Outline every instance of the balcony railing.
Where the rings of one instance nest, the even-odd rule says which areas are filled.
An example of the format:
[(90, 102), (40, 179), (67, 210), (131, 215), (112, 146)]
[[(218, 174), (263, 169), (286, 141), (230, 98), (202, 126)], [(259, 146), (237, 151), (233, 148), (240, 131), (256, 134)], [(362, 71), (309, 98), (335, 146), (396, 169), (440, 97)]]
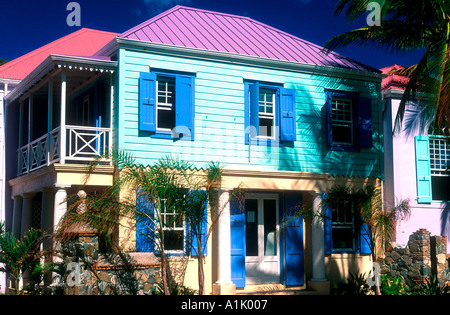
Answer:
[(80, 163), (92, 161), (94, 157), (106, 154), (111, 142), (111, 128), (103, 128), (79, 126), (65, 126), (66, 148), (61, 152), (61, 127), (56, 128), (49, 133), (18, 149), (18, 175), (22, 175), (39, 169), (50, 164), (63, 161), (63, 163), (71, 162)]

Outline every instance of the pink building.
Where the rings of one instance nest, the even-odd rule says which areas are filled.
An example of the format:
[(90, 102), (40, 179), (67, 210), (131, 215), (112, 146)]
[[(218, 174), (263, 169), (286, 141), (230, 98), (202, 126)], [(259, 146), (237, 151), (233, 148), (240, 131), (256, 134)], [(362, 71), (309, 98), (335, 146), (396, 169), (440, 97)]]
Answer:
[[(387, 207), (391, 207), (401, 199), (410, 199), (411, 214), (410, 218), (399, 223), (396, 229), (396, 242), (403, 247), (408, 241), (409, 235), (421, 228), (426, 228), (434, 235), (450, 235), (450, 216), (449, 212), (450, 190), (450, 148), (447, 137), (441, 132), (432, 131), (427, 128), (420, 128), (418, 124), (418, 112), (421, 108), (415, 104), (407, 104), (401, 131), (395, 132), (395, 119), (408, 78), (396, 75), (389, 75), (382, 81), (382, 94), (384, 102), (383, 122), (384, 132), (385, 181), (384, 185), (385, 203)], [(388, 74), (391, 70), (403, 68), (399, 64), (381, 69), (384, 74)]]

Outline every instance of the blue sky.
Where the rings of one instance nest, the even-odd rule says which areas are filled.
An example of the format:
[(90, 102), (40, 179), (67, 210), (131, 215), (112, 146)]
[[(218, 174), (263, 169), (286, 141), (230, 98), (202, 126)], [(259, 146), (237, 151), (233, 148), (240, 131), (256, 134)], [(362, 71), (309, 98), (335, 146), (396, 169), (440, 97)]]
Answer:
[[(81, 7), (81, 27), (90, 28), (121, 33), (158, 14), (178, 4), (204, 9), (245, 16), (249, 17), (319, 45), (324, 45), (327, 40), (334, 36), (349, 30), (364, 26), (365, 20), (350, 24), (341, 16), (334, 16), (334, 9), (338, 0), (125, 0), (77, 0)], [(15, 0), (17, 1), (2, 1), (0, 8), (0, 59), (11, 60), (39, 47), (79, 29), (77, 26), (69, 27), (65, 20), (70, 12), (65, 9), (70, 0), (54, 0), (32, 1)], [(352, 46), (337, 52), (376, 68), (388, 66), (395, 63), (407, 66), (417, 63), (420, 57), (420, 52), (412, 53), (406, 55), (392, 54), (380, 49)]]

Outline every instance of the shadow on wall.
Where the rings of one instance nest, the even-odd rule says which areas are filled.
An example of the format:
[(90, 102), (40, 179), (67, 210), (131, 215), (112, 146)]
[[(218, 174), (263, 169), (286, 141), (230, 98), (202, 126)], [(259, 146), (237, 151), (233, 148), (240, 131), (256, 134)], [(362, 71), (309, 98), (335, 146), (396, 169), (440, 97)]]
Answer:
[[(382, 137), (378, 130), (378, 125), (374, 125), (373, 144), (372, 149), (362, 149), (365, 153), (347, 151), (329, 150), (327, 140), (327, 119), (325, 103), (326, 99), (325, 89), (348, 91), (364, 91), (362, 96), (367, 97), (378, 98), (378, 91), (376, 84), (347, 79), (328, 77), (326, 78), (312, 75), (310, 78), (312, 82), (317, 84), (312, 92), (300, 84), (289, 86), (296, 90), (297, 134), (297, 142), (285, 143), (280, 148), (279, 171), (288, 170), (302, 172), (322, 172), (337, 176), (341, 175), (346, 176), (378, 177), (381, 173), (380, 153), (384, 150), (381, 145)], [(378, 115), (378, 111), (373, 111), (372, 116), (375, 123), (381, 119)]]
[(441, 211), (441, 230), (440, 235), (446, 235), (449, 243), (450, 241), (450, 205), (448, 202), (443, 209)]
[(335, 254), (331, 255), (327, 255), (325, 259), (326, 273), (327, 278), (331, 284), (331, 288), (335, 288), (341, 283), (345, 283), (350, 275), (357, 275), (361, 274), (367, 276), (372, 266), (372, 261), (370, 257), (370, 254), (366, 255), (344, 254)]

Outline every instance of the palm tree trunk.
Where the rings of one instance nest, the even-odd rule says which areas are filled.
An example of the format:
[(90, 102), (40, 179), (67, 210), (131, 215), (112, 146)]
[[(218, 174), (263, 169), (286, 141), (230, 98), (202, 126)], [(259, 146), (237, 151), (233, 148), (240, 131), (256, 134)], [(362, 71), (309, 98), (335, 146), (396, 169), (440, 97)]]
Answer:
[(205, 295), (204, 275), (203, 258), (203, 252), (200, 233), (197, 233), (198, 254), (198, 279), (199, 291), (199, 295)]

